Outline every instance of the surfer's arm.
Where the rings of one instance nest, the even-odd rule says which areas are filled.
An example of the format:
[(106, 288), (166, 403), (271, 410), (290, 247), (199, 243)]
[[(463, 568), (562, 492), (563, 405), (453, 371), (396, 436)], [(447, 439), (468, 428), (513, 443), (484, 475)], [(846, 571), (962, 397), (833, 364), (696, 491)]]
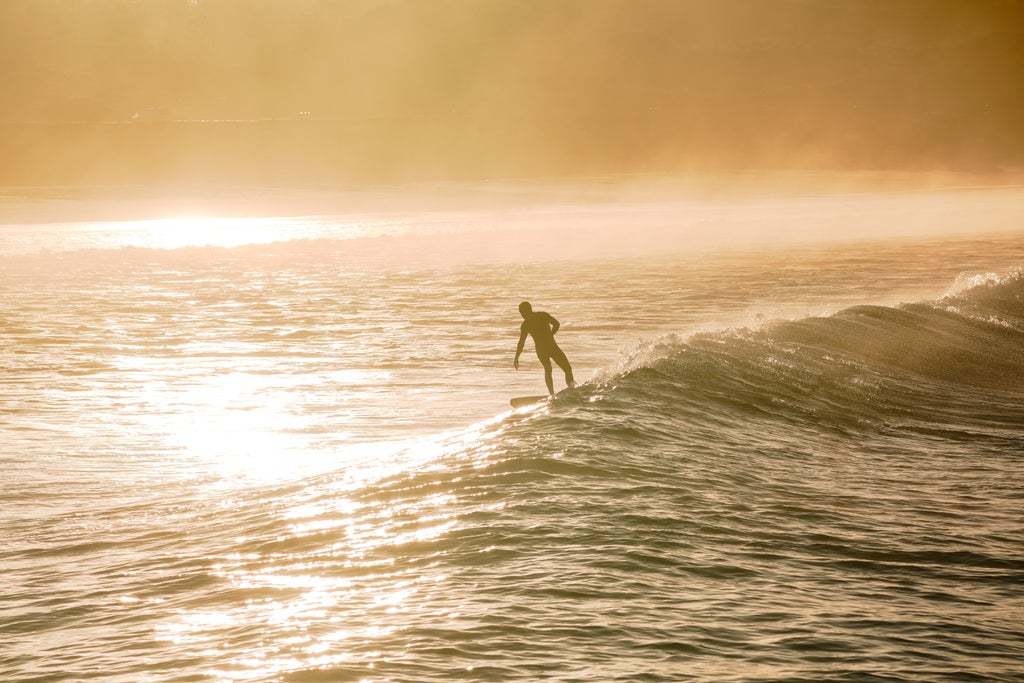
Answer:
[(560, 327), (559, 321), (552, 316), (548, 315), (549, 320), (551, 324), (551, 332), (552, 336), (557, 333), (557, 332)]
[(521, 329), (521, 333), (516, 352), (514, 360), (514, 366), (518, 371), (519, 363), (519, 359), (524, 347), (527, 335), (527, 331), (524, 324)]

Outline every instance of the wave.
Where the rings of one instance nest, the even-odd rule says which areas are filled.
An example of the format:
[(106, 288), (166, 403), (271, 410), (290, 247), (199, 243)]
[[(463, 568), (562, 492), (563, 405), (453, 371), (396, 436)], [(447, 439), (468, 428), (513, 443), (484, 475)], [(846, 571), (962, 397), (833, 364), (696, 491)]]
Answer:
[[(646, 438), (675, 438), (683, 431), (702, 430), (709, 435), (723, 425), (733, 432), (744, 423), (778, 426), (800, 424), (841, 431), (914, 426), (968, 438), (982, 434), (994, 437), (1019, 434), (1024, 427), (1024, 269), (1001, 276), (988, 275), (954, 288), (939, 300), (894, 306), (858, 305), (829, 316), (768, 323), (758, 329), (732, 329), (681, 337), (674, 335), (640, 343), (613, 369), (599, 373), (591, 384), (555, 403), (566, 406), (599, 405), (611, 422), (635, 423), (629, 418), (647, 414), (642, 431)], [(624, 440), (637, 435), (623, 431)]]
[[(408, 567), (441, 566), (445, 574), (444, 596), (458, 595), (461, 607), (489, 615), (480, 637), (493, 637), (500, 625), (533, 637), (537, 623), (562, 622), (566, 603), (581, 622), (580, 609), (616, 607), (608, 632), (629, 645), (704, 657), (709, 652), (728, 656), (730, 670), (767, 653), (752, 651), (749, 638), (711, 637), (725, 618), (735, 633), (758, 632), (766, 623), (783, 624), (768, 649), (778, 659), (808, 652), (806, 680), (825, 680), (819, 653), (891, 648), (881, 661), (905, 666), (908, 641), (931, 663), (936, 634), (956, 632), (959, 644), (937, 656), (968, 659), (979, 651), (1000, 658), (1013, 649), (999, 618), (976, 621), (978, 609), (996, 610), (1021, 577), (1019, 543), (1011, 533), (1020, 495), (1013, 483), (1024, 437), (1024, 359), (1008, 352), (1021, 348), (1024, 280), (1020, 271), (957, 287), (938, 300), (897, 306), (855, 306), (832, 315), (644, 342), (599, 377), (536, 408), (512, 412), (438, 443), (436, 455), (421, 446), (403, 454), (412, 466), (390, 469), (381, 480), (348, 489), (347, 471), (322, 475), (287, 492), (315, 509), (322, 504), (328, 510), (307, 535), (287, 540), (286, 530), (272, 529), (273, 544), (244, 548), (256, 556), (268, 547), (289, 558), (312, 549), (361, 540), (352, 531), (383, 529), (393, 544), (369, 540), (355, 561)], [(337, 524), (349, 509), (366, 510), (363, 524)], [(499, 608), (504, 594), (517, 606), (534, 599), (530, 611)], [(430, 632), (414, 628), (414, 636), (430, 642)], [(267, 572), (267, 563), (251, 563), (251, 571)], [(638, 625), (616, 631), (626, 616)], [(263, 490), (253, 496), (261, 507), (268, 496)], [(345, 500), (346, 509), (331, 510), (335, 500)], [(502, 588), (485, 580), (491, 569)]]

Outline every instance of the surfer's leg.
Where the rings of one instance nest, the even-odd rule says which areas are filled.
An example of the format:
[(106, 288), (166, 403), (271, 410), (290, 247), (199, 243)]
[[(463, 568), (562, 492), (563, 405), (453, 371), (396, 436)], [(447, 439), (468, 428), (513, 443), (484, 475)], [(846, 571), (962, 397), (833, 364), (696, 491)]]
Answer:
[(538, 356), (544, 368), (546, 385), (550, 394), (554, 395), (551, 359), (545, 356)]
[(560, 348), (556, 347), (552, 352), (551, 357), (564, 372), (567, 385), (570, 388), (575, 386), (575, 384), (572, 371), (571, 366), (565, 354)]

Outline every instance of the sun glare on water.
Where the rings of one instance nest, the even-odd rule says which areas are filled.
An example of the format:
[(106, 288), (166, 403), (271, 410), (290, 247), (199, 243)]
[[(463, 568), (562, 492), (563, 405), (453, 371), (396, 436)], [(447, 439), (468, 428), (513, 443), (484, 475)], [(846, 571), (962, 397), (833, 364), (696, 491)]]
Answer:
[[(255, 537), (240, 536), (214, 561), (210, 572), (232, 590), (245, 593), (249, 599), (230, 605), (197, 604), (168, 612), (154, 631), (156, 638), (204, 652), (216, 652), (226, 638), (234, 639), (233, 649), (211, 664), (210, 675), (220, 680), (266, 680), (301, 671), (372, 671), (376, 660), (387, 661), (387, 651), (395, 649), (395, 635), (417, 619), (429, 619), (443, 628), (458, 628), (460, 608), (444, 599), (447, 574), (433, 562), (409, 561), (406, 548), (438, 541), (458, 528), (458, 496), (448, 491), (425, 492), (415, 482), (418, 475), (473, 444), (473, 456), (464, 465), (480, 467), (499, 456), (485, 445), (486, 434), (500, 428), (498, 419), (449, 434), (411, 441), (386, 453), (383, 445), (349, 454), (352, 461), (332, 474), (314, 479), (268, 506), (262, 498), (256, 503), (273, 525), (272, 542), (259, 536), (260, 528), (250, 530)], [(205, 453), (211, 465), (230, 468), (236, 448), (248, 452), (244, 460), (270, 482), (295, 460), (274, 450), (282, 445), (267, 439), (274, 426), (270, 414), (239, 417), (236, 425), (222, 413), (194, 432), (187, 446), (197, 454)], [(217, 403), (222, 394), (259, 389), (241, 375), (202, 389), (209, 402)], [(253, 441), (237, 442), (234, 437), (260, 423), (264, 428)], [(288, 414), (286, 406), (276, 405), (271, 413)], [(399, 480), (397, 487), (385, 482)]]
[[(391, 443), (352, 444), (347, 442), (346, 423), (355, 418), (340, 407), (333, 412), (326, 427), (323, 416), (314, 406), (303, 404), (303, 383), (309, 381), (308, 376), (273, 376), (238, 368), (198, 375), (186, 385), (168, 385), (159, 381), (149, 384), (139, 397), (139, 403), (151, 409), (142, 419), (145, 431), (162, 437), (170, 450), (180, 453), (183, 468), (211, 477), (222, 487), (293, 480), (337, 467), (348, 466), (369, 456), (376, 458), (390, 454), (399, 447)], [(376, 375), (368, 371), (348, 370), (332, 374), (331, 381), (367, 382)]]
[(210, 246), (228, 248), (249, 244), (265, 243), (288, 239), (293, 236), (295, 222), (277, 218), (220, 218), (197, 216), (178, 217), (127, 222), (117, 225), (125, 239), (135, 246), (163, 249)]

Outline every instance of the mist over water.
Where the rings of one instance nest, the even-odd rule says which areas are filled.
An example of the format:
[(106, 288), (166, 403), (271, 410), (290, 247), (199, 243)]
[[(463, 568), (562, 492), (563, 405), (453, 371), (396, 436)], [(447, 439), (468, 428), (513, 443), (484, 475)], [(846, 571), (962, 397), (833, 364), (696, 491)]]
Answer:
[[(0, 609), (0, 677), (13, 680), (468, 680), (768, 680), (1013, 681), (1019, 671), (1024, 550), (1019, 535), (1024, 436), (1024, 245), (1013, 191), (602, 203), (548, 201), (516, 208), (385, 212), (349, 217), (174, 220), (0, 227), (0, 409), (4, 545), (0, 565), (9, 586)], [(582, 385), (530, 410), (508, 411), (508, 398), (543, 392), (542, 371), (529, 346), (519, 373), (511, 368), (523, 298), (563, 322), (557, 337)]]
[(506, 178), (741, 169), (874, 169), (994, 171), (1021, 167), (1024, 153), (1021, 34), (1024, 10), (1016, 0), (902, 0), (898, 3), (730, 0), (551, 0), (547, 2), (415, 0), (324, 2), (317, 0), (108, 0), (101, 4), (11, 0), (0, 5), (0, 67), (9, 76), (0, 94), (0, 149), (4, 154), (0, 182), (10, 185), (243, 183), (293, 186), (321, 183)]
[[(15, 191), (0, 207), (5, 223), (0, 255), (25, 255), (120, 249), (190, 249), (243, 247), (252, 251), (298, 256), (321, 249), (398, 266), (406, 263), (444, 265), (672, 255), (756, 248), (783, 249), (794, 246), (902, 238), (999, 234), (1017, 231), (1024, 220), (1024, 191), (1019, 184), (980, 184), (985, 178), (945, 174), (936, 176), (930, 188), (926, 178), (896, 174), (744, 174), (698, 177), (616, 177), (576, 180), (427, 184), (315, 192), (238, 190), (161, 199), (143, 194), (133, 198), (126, 187), (99, 201), (94, 190), (80, 199), (58, 202)], [(251, 212), (270, 209), (275, 217), (253, 218)], [(92, 220), (66, 220), (86, 213)], [(216, 217), (203, 216), (212, 207)]]

